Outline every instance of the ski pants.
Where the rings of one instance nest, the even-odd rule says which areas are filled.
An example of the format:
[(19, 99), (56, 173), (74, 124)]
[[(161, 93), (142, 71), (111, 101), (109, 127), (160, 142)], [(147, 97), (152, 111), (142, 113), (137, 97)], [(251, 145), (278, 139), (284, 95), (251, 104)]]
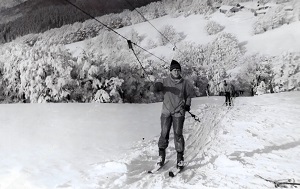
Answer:
[(185, 118), (186, 117), (177, 117), (171, 116), (165, 117), (163, 114), (161, 117), (161, 134), (159, 139), (158, 144), (159, 149), (165, 149), (168, 147), (169, 141), (169, 137), (172, 124), (173, 124), (174, 140), (176, 152), (184, 152), (185, 143), (183, 135), (183, 126)]
[(231, 101), (230, 92), (225, 92), (225, 102), (227, 107), (228, 105), (231, 106)]

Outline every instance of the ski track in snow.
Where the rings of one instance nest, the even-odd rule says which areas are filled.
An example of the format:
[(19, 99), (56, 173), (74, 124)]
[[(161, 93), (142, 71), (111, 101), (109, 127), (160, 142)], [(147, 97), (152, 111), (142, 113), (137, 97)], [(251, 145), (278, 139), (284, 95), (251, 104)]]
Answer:
[[(280, 108), (274, 109), (270, 103), (266, 105), (254, 104), (251, 98), (235, 98), (235, 106), (230, 108), (218, 105), (201, 105), (194, 113), (200, 118), (201, 122), (195, 122), (192, 118), (187, 117), (184, 129), (184, 135), (186, 142), (185, 160), (190, 163), (185, 170), (174, 178), (169, 178), (168, 173), (175, 165), (176, 155), (174, 145), (173, 134), (170, 135), (170, 142), (167, 152), (167, 157), (170, 161), (156, 174), (148, 174), (147, 171), (152, 169), (157, 159), (157, 146), (158, 136), (150, 141), (141, 142), (132, 147), (129, 153), (119, 160), (114, 162), (107, 162), (93, 166), (87, 176), (87, 182), (96, 184), (90, 187), (98, 188), (196, 188), (274, 188), (274, 184), (265, 181), (256, 177), (255, 174), (272, 178), (300, 178), (300, 173), (288, 169), (290, 164), (299, 165), (300, 150), (299, 149), (300, 143), (299, 128), (295, 127), (300, 121), (299, 114), (300, 106), (293, 106), (283, 103)], [(278, 131), (283, 127), (288, 131), (289, 135), (278, 135)], [(275, 166), (268, 166), (269, 161), (280, 162)], [(295, 109), (294, 113), (284, 114), (285, 111), (290, 111)], [(268, 115), (262, 117), (260, 114)]]
[[(256, 175), (275, 180), (294, 178), (296, 182), (300, 183), (300, 130), (299, 126), (300, 118), (300, 97), (299, 92), (288, 92), (290, 93), (265, 94), (260, 96), (235, 98), (233, 107), (223, 107), (224, 97), (197, 98), (193, 99), (192, 112), (200, 119), (200, 123), (195, 121), (188, 113), (184, 127), (184, 135), (186, 143), (185, 159), (189, 164), (180, 174), (173, 178), (169, 178), (168, 171), (175, 167), (176, 157), (173, 134), (171, 129), (170, 142), (167, 152), (168, 163), (156, 174), (147, 174), (148, 170), (152, 169), (158, 157), (157, 137), (141, 140), (127, 147), (115, 157), (103, 158), (103, 151), (97, 151), (97, 145), (101, 145), (109, 139), (102, 135), (96, 135), (101, 127), (95, 123), (100, 119), (90, 119), (102, 114), (101, 125), (110, 122), (112, 128), (120, 123), (114, 123), (109, 114), (114, 111), (114, 119), (123, 120), (124, 127), (118, 127), (122, 133), (128, 132), (139, 133), (140, 130), (130, 130), (137, 127), (129, 127), (131, 122), (124, 119), (132, 120), (132, 115), (137, 116), (137, 110), (147, 117), (139, 116), (138, 123), (151, 120), (151, 125), (145, 126), (144, 132), (150, 132), (147, 128), (159, 128), (159, 112), (161, 104), (138, 105), (139, 107), (135, 109), (135, 105), (123, 104), (121, 109), (128, 111), (115, 111), (118, 105), (104, 104), (97, 108), (96, 105), (80, 105), (76, 104), (60, 105), (38, 105), (22, 106), (23, 117), (20, 118), (23, 124), (19, 128), (16, 115), (11, 115), (20, 105), (6, 105), (2, 107), (1, 126), (1, 153), (0, 188), (11, 189), (22, 188), (39, 189), (43, 188), (74, 189), (117, 189), (121, 188), (130, 189), (210, 189), (214, 188), (233, 189), (274, 188), (274, 184), (257, 177)], [(44, 125), (38, 127), (33, 123), (37, 120), (26, 117), (35, 117), (31, 114), (36, 112), (39, 117), (37, 125)], [(126, 135), (121, 139), (119, 134), (118, 143), (124, 142), (129, 140)], [(60, 121), (53, 110), (59, 111)], [(53, 112), (49, 115), (43, 114), (45, 110)], [(80, 106), (81, 111), (70, 111)], [(103, 109), (107, 110), (107, 114), (102, 113)], [(78, 116), (82, 116), (74, 120), (70, 119)], [(47, 123), (41, 120), (52, 120)], [(149, 113), (158, 115), (153, 115), (149, 118)], [(70, 127), (76, 122), (75, 127)], [(157, 117), (157, 122), (153, 120)]]

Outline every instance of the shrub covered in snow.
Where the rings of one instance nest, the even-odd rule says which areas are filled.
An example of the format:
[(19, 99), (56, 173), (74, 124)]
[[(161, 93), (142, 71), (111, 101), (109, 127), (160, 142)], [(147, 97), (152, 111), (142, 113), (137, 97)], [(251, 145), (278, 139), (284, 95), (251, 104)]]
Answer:
[[(114, 78), (109, 75), (101, 75), (104, 71), (104, 66), (97, 64), (89, 57), (82, 57), (76, 61), (62, 47), (58, 46), (29, 48), (26, 45), (20, 46), (20, 44), (7, 44), (5, 47), (6, 51), (2, 55), (0, 60), (1, 70), (1, 85), (6, 103), (7, 102), (66, 102), (70, 101), (75, 102), (91, 102), (92, 100), (105, 99), (105, 102), (122, 102), (121, 93), (121, 86), (123, 82), (123, 79)], [(110, 98), (105, 97), (106, 92)]]
[(206, 61), (207, 61), (207, 64), (219, 65), (219, 66), (223, 65), (227, 65), (229, 69), (230, 68), (234, 68), (238, 60), (242, 55), (241, 49), (240, 49), (238, 40), (237, 39), (233, 34), (223, 32), (219, 34), (218, 34), (217, 38), (209, 45), (207, 53), (208, 53)]
[(224, 28), (224, 26), (223, 26), (218, 23), (214, 21), (209, 21), (206, 26), (206, 30), (209, 35), (213, 35), (218, 33), (222, 31)]
[(208, 0), (209, 1), (190, 0), (192, 1), (185, 1), (185, 6), (182, 6), (184, 7), (180, 9), (186, 14), (184, 15), (197, 14), (202, 14), (204, 15), (213, 13), (212, 1)]
[(161, 43), (161, 45), (165, 45), (169, 43), (170, 42), (174, 44), (180, 41), (184, 38), (184, 35), (176, 31), (174, 27), (171, 25), (167, 25), (163, 26), (160, 30), (160, 31), (162, 34), (163, 35), (159, 34), (158, 38), (159, 36)]
[[(92, 22), (76, 23), (71, 26), (64, 26), (65, 33), (60, 29), (48, 31), (40, 35), (29, 35), (20, 40), (0, 47), (0, 56), (1, 98), (8, 102), (107, 102), (112, 103), (127, 102), (131, 103), (146, 102), (155, 102), (161, 100), (161, 96), (153, 93), (149, 90), (155, 81), (169, 74), (169, 64), (150, 58), (148, 54), (135, 46), (133, 47), (140, 62), (135, 57), (125, 41), (112, 32), (95, 27)], [(167, 39), (160, 35), (158, 42), (151, 39), (143, 43), (143, 37), (135, 30), (129, 31), (126, 36), (134, 42), (147, 44), (147, 49), (152, 49), (160, 45), (166, 45), (170, 42), (180, 47), (180, 53), (176, 53), (173, 58), (180, 62), (184, 70), (183, 75), (193, 83), (197, 96), (205, 95), (206, 88), (209, 84), (210, 93), (216, 95), (220, 92), (220, 83), (225, 79), (229, 79), (239, 89), (248, 91), (254, 81), (258, 85), (261, 81), (265, 81), (266, 87), (273, 86), (275, 91), (300, 90), (299, 56), (295, 53), (285, 54), (281, 57), (267, 57), (256, 55), (245, 57), (239, 46), (239, 42), (235, 36), (229, 33), (221, 32), (224, 27), (215, 22), (211, 21), (205, 26), (209, 34), (218, 34), (212, 42), (206, 45), (197, 45), (193, 43), (178, 43), (185, 37), (172, 26), (167, 24), (160, 30)], [(188, 10), (184, 8), (198, 4), (202, 6), (208, 2), (178, 0), (174, 1), (168, 0), (152, 4), (150, 8), (155, 12), (144, 14), (150, 19), (170, 11), (179, 14)], [(87, 36), (96, 36), (97, 44), (88, 39), (85, 45), (89, 52), (73, 58), (60, 43), (68, 43), (82, 39), (73, 34), (78, 32)], [(133, 18), (136, 13), (127, 11), (127, 16), (115, 15), (111, 17), (107, 16), (101, 17), (102, 21), (116, 28), (136, 22), (142, 22), (142, 18), (138, 17), (133, 22)], [(273, 13), (275, 22), (263, 18), (257, 24), (257, 31), (264, 31), (268, 21), (273, 23), (276, 27), (282, 23), (282, 17)], [(240, 66), (238, 74), (227, 71), (236, 68)], [(199, 7), (194, 7), (193, 12), (201, 11)], [(177, 9), (171, 6), (172, 1)]]
[(265, 15), (261, 15), (258, 20), (254, 23), (254, 32), (255, 34), (259, 34), (275, 28), (277, 28), (283, 25), (284, 24), (290, 23), (293, 19), (294, 18), (290, 17), (284, 9), (284, 5), (278, 5), (280, 6), (273, 7), (268, 10)]
[(273, 80), (275, 87), (276, 92), (284, 91), (299, 90), (300, 88), (300, 54), (298, 53), (283, 53), (281, 57), (278, 57), (274, 59), (274, 76), (274, 80)]

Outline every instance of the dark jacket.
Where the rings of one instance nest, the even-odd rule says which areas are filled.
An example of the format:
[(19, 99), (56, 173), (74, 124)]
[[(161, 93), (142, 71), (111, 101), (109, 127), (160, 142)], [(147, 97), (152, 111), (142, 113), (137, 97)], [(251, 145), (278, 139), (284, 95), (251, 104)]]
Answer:
[(172, 78), (171, 76), (170, 76), (166, 78), (161, 82), (157, 82), (155, 85), (155, 91), (162, 91), (164, 95), (163, 105), (162, 110), (162, 116), (163, 116), (167, 117), (171, 115), (177, 117), (184, 117), (185, 115), (185, 105), (191, 106), (191, 98), (193, 94), (193, 88), (191, 84), (188, 80), (182, 78), (177, 80)]

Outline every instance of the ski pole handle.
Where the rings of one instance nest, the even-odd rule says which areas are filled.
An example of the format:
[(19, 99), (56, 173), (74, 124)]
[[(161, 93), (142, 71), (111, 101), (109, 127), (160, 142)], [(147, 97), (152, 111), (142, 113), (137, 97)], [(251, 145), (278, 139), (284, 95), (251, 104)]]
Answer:
[(188, 112), (194, 119), (196, 121), (200, 122), (199, 118), (197, 117), (195, 116), (197, 115), (192, 114), (189, 110)]

